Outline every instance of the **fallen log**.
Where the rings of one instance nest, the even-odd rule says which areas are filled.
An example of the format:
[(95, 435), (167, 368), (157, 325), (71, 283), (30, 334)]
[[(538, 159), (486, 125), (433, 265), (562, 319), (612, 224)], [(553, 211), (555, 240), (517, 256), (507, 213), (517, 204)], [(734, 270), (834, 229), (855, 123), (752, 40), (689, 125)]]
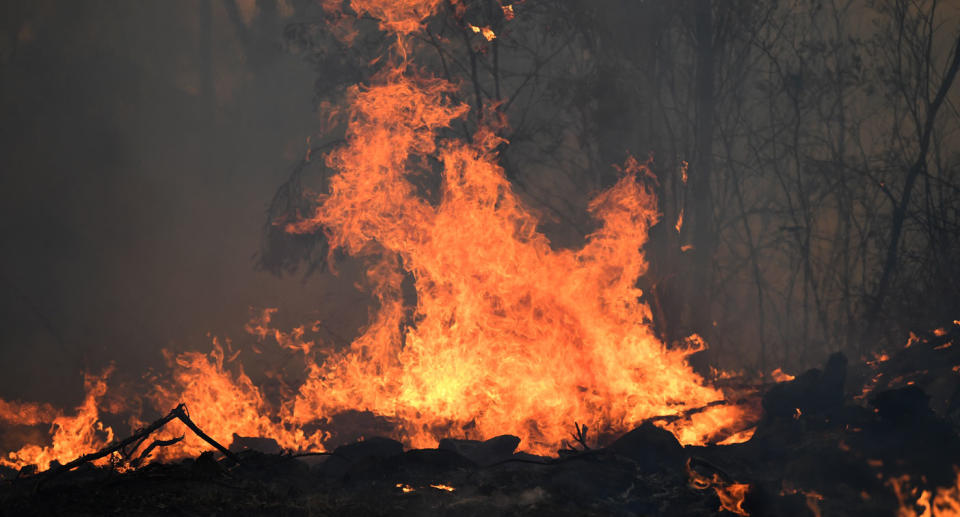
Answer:
[(149, 455), (155, 448), (160, 447), (170, 446), (180, 442), (184, 439), (184, 435), (172, 439), (166, 440), (156, 439), (130, 464), (135, 468), (144, 462), (149, 456)]
[[(236, 456), (200, 429), (190, 418), (185, 404), (181, 403), (166, 415), (121, 441), (114, 443), (95, 452), (87, 454), (58, 467), (39, 474), (35, 477), (37, 481), (36, 490), (43, 483), (52, 479), (63, 473), (68, 472), (80, 466), (100, 459), (122, 450), (131, 444), (136, 443), (138, 447), (147, 437), (175, 419), (179, 420), (199, 437), (215, 448), (238, 465), (241, 463)], [(138, 459), (138, 463), (143, 461), (155, 447), (171, 445), (180, 441), (183, 437), (168, 440), (155, 440), (141, 455)]]
[(192, 431), (199, 437), (217, 449), (227, 457), (234, 461), (237, 464), (241, 464), (238, 458), (226, 448), (214, 440), (201, 430), (189, 417), (185, 404), (180, 404), (172, 412), (179, 419)]

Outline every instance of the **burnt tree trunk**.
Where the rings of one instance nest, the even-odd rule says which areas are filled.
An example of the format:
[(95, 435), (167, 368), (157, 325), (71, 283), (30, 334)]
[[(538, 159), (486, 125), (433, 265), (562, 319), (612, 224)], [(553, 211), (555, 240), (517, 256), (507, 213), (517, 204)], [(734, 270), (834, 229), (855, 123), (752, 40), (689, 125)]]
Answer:
[(897, 267), (899, 246), (903, 231), (903, 225), (907, 218), (913, 188), (919, 176), (926, 171), (928, 154), (935, 121), (939, 110), (945, 100), (960, 67), (960, 35), (954, 45), (948, 68), (940, 84), (933, 100), (927, 104), (924, 123), (919, 136), (919, 147), (917, 156), (907, 173), (900, 198), (895, 205), (891, 217), (890, 238), (886, 249), (884, 263), (875, 293), (869, 305), (862, 339), (860, 344), (863, 351), (877, 335), (876, 326), (895, 271)]
[(712, 0), (697, 0), (694, 5), (694, 33), (696, 44), (696, 61), (695, 82), (696, 114), (694, 143), (695, 149), (695, 158), (689, 174), (690, 191), (692, 196), (691, 211), (693, 254), (693, 270), (689, 276), (688, 297), (689, 324), (695, 332), (706, 334), (712, 327), (711, 307), (712, 259), (714, 246), (713, 213), (713, 202), (711, 188), (711, 178), (713, 174), (713, 143), (715, 98), (714, 77), (715, 54)]

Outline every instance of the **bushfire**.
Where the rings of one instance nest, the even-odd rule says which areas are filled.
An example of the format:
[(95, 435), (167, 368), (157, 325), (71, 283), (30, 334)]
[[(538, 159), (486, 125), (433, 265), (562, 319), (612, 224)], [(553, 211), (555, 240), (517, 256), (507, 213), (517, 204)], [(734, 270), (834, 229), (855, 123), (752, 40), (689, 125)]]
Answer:
[[(69, 415), (47, 405), (0, 401), (0, 421), (50, 424), (52, 445), (31, 444), (2, 456), (0, 464), (18, 468), (33, 463), (44, 469), (101, 447), (113, 439), (114, 431), (101, 422), (100, 411), (131, 414), (131, 428), (142, 426), (145, 412), (164, 412), (184, 402), (193, 421), (221, 443), (230, 444), (233, 435), (266, 437), (291, 450), (323, 450), (329, 436), (314, 425), (347, 411), (367, 411), (392, 423), (396, 437), (409, 447), (428, 447), (445, 437), (483, 439), (509, 432), (521, 438), (521, 450), (552, 455), (568, 436), (574, 419), (606, 433), (624, 432), (653, 417), (685, 444), (715, 443), (743, 430), (746, 409), (724, 402), (724, 395), (693, 371), (686, 359), (705, 345), (694, 336), (685, 348), (669, 348), (655, 336), (637, 280), (647, 269), (642, 250), (658, 214), (655, 197), (644, 183), (649, 172), (644, 164), (629, 158), (616, 185), (596, 195), (588, 207), (598, 226), (580, 249), (556, 249), (538, 229), (538, 216), (518, 197), (496, 159), (505, 122), (494, 106), (484, 109), (471, 138), (455, 138), (448, 130), (454, 122), (470, 116), (471, 106), (455, 101), (458, 85), (425, 73), (408, 60), (406, 48), (440, 1), (352, 0), (353, 11), (380, 19), (382, 29), (395, 36), (379, 73), (348, 91), (346, 142), (324, 158), (335, 172), (314, 213), (283, 223), (289, 233), (323, 232), (331, 248), (365, 260), (365, 285), (376, 301), (366, 326), (348, 347), (339, 349), (305, 339), (303, 326), (288, 332), (271, 328), (272, 309), (258, 315), (248, 328), (257, 339), (271, 338), (302, 356), (310, 376), (279, 404), (272, 403), (243, 371), (230, 344), (214, 341), (212, 352), (169, 354), (170, 375), (156, 379), (147, 394), (125, 393), (110, 397), (109, 371), (88, 377), (85, 403)], [(174, 422), (163, 433), (168, 439), (185, 433), (186, 439), (155, 451), (155, 460), (197, 455), (209, 446)], [(437, 195), (423, 195), (416, 179), (429, 175), (441, 177)], [(415, 296), (405, 295), (405, 282), (414, 286)]]

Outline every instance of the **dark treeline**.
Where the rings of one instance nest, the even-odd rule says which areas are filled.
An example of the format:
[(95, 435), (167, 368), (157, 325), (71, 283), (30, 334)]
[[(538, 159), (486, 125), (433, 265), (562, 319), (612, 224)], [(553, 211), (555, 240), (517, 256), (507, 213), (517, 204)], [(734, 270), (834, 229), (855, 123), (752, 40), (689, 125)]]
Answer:
[[(505, 0), (462, 0), (445, 4), (409, 49), (418, 66), (462, 85), (459, 99), (474, 109), (450, 134), (468, 139), (482, 110), (495, 106), (510, 120), (500, 160), (515, 187), (543, 217), (542, 229), (557, 246), (578, 246), (594, 227), (585, 207), (591, 196), (612, 184), (626, 156), (652, 157), (662, 216), (645, 251), (651, 270), (641, 281), (657, 330), (669, 344), (697, 331), (711, 344), (710, 361), (725, 368), (795, 369), (821, 362), (829, 351), (845, 350), (857, 356), (902, 343), (910, 330), (930, 329), (960, 317), (960, 172), (957, 70), (960, 6), (942, 1), (527, 0), (513, 4), (514, 18), (508, 19)], [(0, 3), (0, 194), (4, 237), (0, 259), (0, 363), (21, 365), (0, 380), (0, 397), (58, 401), (64, 392), (75, 398), (81, 369), (98, 370), (112, 360), (135, 374), (162, 361), (160, 348), (205, 348), (207, 332), (240, 334), (249, 307), (278, 306), (291, 323), (323, 319), (325, 342), (346, 343), (366, 318), (368, 299), (354, 288), (349, 260), (336, 276), (321, 271), (327, 250), (320, 239), (280, 234), (269, 222), (290, 211), (309, 209), (308, 189), (320, 190), (328, 173), (317, 158), (343, 138), (343, 124), (326, 116), (341, 103), (347, 86), (368, 80), (386, 60), (375, 61), (384, 45), (375, 20), (360, 19), (351, 46), (331, 24), (350, 18), (323, 11), (316, 0), (75, 1), (7, 0)], [(469, 26), (488, 27), (498, 35), (490, 42)]]
[[(684, 1), (524, 1), (505, 9), (507, 2), (472, 0), (446, 4), (411, 50), (418, 64), (463, 86), (460, 100), (473, 106), (470, 120), (452, 131), (466, 138), (485, 107), (494, 106), (508, 116), (510, 127), (500, 159), (515, 187), (546, 217), (542, 227), (558, 246), (577, 245), (592, 228), (585, 206), (591, 195), (612, 184), (626, 156), (652, 157), (663, 217), (645, 251), (652, 268), (641, 281), (659, 333), (671, 344), (696, 331), (708, 340), (715, 365), (768, 371), (780, 365), (796, 369), (820, 362), (828, 353), (839, 349), (860, 357), (904, 342), (910, 330), (929, 330), (960, 317), (960, 170), (957, 72), (960, 7), (945, 2), (893, 0)], [(342, 19), (329, 13), (319, 20), (296, 20), (285, 28), (288, 48), (316, 66), (319, 105), (338, 105), (347, 85), (367, 79), (377, 67), (368, 67), (382, 34), (371, 19), (356, 23), (357, 39), (345, 46), (328, 27)], [(321, 241), (286, 237), (268, 228), (260, 264), (275, 272), (294, 271), (304, 259), (312, 269), (322, 264), (326, 251)], [(326, 172), (319, 164), (303, 162), (279, 191), (270, 211), (272, 218), (310, 206), (301, 195), (306, 181), (321, 189)], [(342, 138), (342, 125), (315, 142), (318, 153)], [(498, 36), (490, 42), (470, 26), (491, 28)]]

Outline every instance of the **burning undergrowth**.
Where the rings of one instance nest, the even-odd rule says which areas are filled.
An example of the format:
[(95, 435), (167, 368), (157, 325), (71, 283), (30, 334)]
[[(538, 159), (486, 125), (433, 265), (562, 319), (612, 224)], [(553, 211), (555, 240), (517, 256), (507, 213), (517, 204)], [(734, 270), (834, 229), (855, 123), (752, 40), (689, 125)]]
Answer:
[[(0, 483), (1, 507), (22, 515), (54, 513), (84, 515), (123, 512), (130, 514), (221, 512), (296, 515), (676, 515), (813, 516), (828, 515), (957, 516), (960, 437), (957, 433), (959, 379), (951, 373), (960, 363), (953, 341), (960, 338), (960, 324), (910, 341), (909, 347), (888, 355), (886, 360), (848, 364), (845, 357), (836, 353), (821, 367), (762, 387), (762, 414), (752, 438), (740, 444), (682, 446), (673, 434), (648, 422), (622, 435), (605, 439), (580, 424), (570, 426), (567, 445), (551, 458), (516, 451), (521, 438), (505, 434), (484, 440), (443, 439), (432, 449), (408, 449), (393, 439), (373, 436), (318, 455), (284, 451), (274, 439), (231, 437), (231, 451), (205, 452), (179, 462), (151, 463), (132, 469), (123, 459), (133, 447), (119, 455), (104, 455), (104, 466), (95, 469), (85, 460), (41, 474), (9, 471), (19, 479)], [(181, 406), (140, 433), (149, 432), (159, 424), (190, 423), (195, 415)], [(151, 443), (146, 433), (117, 443)]]
[[(272, 504), (285, 504), (278, 487), (300, 486), (304, 478), (344, 489), (342, 499), (320, 503), (309, 489), (300, 509), (326, 504), (332, 511), (379, 514), (361, 503), (372, 495), (427, 498), (393, 501), (422, 510), (472, 508), (505, 511), (568, 507), (583, 512), (709, 514), (720, 508), (737, 514), (820, 515), (822, 506), (857, 504), (872, 511), (899, 507), (908, 516), (914, 503), (941, 506), (955, 500), (956, 435), (947, 420), (930, 410), (920, 385), (941, 386), (929, 372), (873, 373), (866, 385), (873, 411), (845, 399), (846, 360), (836, 355), (825, 366), (774, 386), (763, 398), (763, 419), (739, 396), (757, 387), (722, 390), (696, 374), (686, 360), (706, 345), (693, 335), (685, 347), (668, 347), (652, 332), (650, 311), (636, 282), (647, 269), (642, 250), (658, 214), (647, 165), (628, 158), (616, 183), (588, 204), (597, 226), (579, 249), (556, 249), (538, 229), (539, 219), (514, 191), (496, 159), (504, 123), (495, 106), (476, 110), (456, 100), (460, 88), (409, 63), (405, 46), (440, 2), (352, 1), (353, 11), (375, 17), (395, 39), (368, 82), (347, 91), (345, 142), (324, 157), (334, 173), (312, 212), (278, 222), (289, 233), (322, 235), (332, 253), (345, 253), (365, 261), (364, 287), (373, 297), (368, 323), (348, 346), (337, 348), (314, 337), (318, 323), (284, 330), (273, 325), (274, 308), (256, 314), (246, 328), (258, 348), (270, 341), (302, 360), (305, 379), (292, 385), (277, 373), (269, 389), (246, 376), (233, 343), (214, 339), (212, 352), (167, 353), (168, 373), (146, 377), (145, 387), (111, 383), (111, 370), (87, 377), (85, 401), (70, 415), (44, 404), (0, 401), (0, 424), (22, 427), (49, 426), (46, 443), (25, 432), (22, 445), (0, 458), (0, 464), (24, 478), (35, 466), (52, 474), (36, 476), (36, 486), (64, 473), (56, 483), (97, 483), (120, 473), (119, 487), (146, 480), (235, 480), (234, 488), (261, 495)], [(391, 437), (339, 446), (311, 471), (297, 456), (325, 454), (351, 433)], [(118, 424), (107, 425), (104, 413), (122, 416), (134, 435), (118, 444)], [(823, 484), (823, 460), (845, 473), (841, 486)], [(475, 128), (467, 138), (452, 136), (451, 125), (471, 117)], [(913, 435), (926, 437), (909, 456), (889, 447), (906, 447)], [(924, 447), (944, 443), (946, 453), (933, 458)], [(424, 192), (422, 177), (435, 177), (435, 191)], [(941, 409), (951, 413), (958, 389), (954, 381), (949, 403)], [(274, 454), (241, 452), (253, 443)], [(228, 460), (216, 461), (208, 449), (218, 447)], [(62, 467), (67, 462), (99, 449), (102, 453)]]
[[(566, 437), (569, 421), (576, 418), (605, 433), (619, 434), (653, 417), (687, 445), (729, 438), (749, 421), (744, 411), (697, 375), (685, 360), (704, 345), (694, 336), (687, 347), (668, 348), (654, 335), (637, 280), (647, 269), (642, 252), (649, 228), (658, 218), (655, 199), (645, 184), (651, 175), (645, 165), (629, 158), (616, 185), (597, 195), (588, 206), (598, 225), (580, 249), (554, 249), (538, 229), (538, 217), (518, 198), (497, 161), (498, 132), (505, 124), (494, 105), (475, 115), (475, 129), (469, 138), (450, 136), (450, 125), (469, 116), (471, 107), (455, 100), (459, 87), (413, 66), (404, 47), (438, 2), (351, 2), (354, 11), (381, 19), (381, 28), (396, 38), (371, 79), (346, 93), (346, 142), (324, 158), (334, 172), (327, 191), (316, 198), (316, 212), (278, 223), (291, 233), (322, 233), (331, 250), (365, 259), (365, 286), (375, 301), (366, 326), (350, 345), (340, 350), (306, 338), (304, 326), (285, 332), (269, 327), (269, 310), (247, 327), (258, 339), (273, 338), (282, 347), (301, 354), (308, 377), (299, 385), (286, 387), (286, 398), (271, 401), (244, 372), (230, 344), (215, 341), (212, 353), (190, 352), (167, 356), (171, 374), (154, 378), (142, 397), (142, 390), (112, 396), (133, 429), (144, 425), (143, 417), (186, 402), (195, 421), (227, 444), (231, 433), (271, 438), (291, 450), (322, 450), (329, 436), (323, 425), (345, 412), (367, 412), (389, 423), (405, 446), (425, 447), (444, 437), (484, 439), (506, 432), (518, 435), (526, 452), (552, 453)], [(26, 409), (53, 427), (50, 446), (28, 445), (0, 459), (8, 467), (61, 462), (110, 442), (114, 432), (99, 419), (109, 384), (107, 373), (88, 380), (87, 399), (75, 415), (58, 414), (40, 405), (7, 408), (6, 420), (16, 420), (15, 411)], [(206, 448), (202, 441), (191, 436), (158, 452), (160, 460), (194, 456)], [(424, 196), (417, 178), (438, 176), (436, 195)], [(416, 296), (404, 296), (404, 282), (412, 283)]]

